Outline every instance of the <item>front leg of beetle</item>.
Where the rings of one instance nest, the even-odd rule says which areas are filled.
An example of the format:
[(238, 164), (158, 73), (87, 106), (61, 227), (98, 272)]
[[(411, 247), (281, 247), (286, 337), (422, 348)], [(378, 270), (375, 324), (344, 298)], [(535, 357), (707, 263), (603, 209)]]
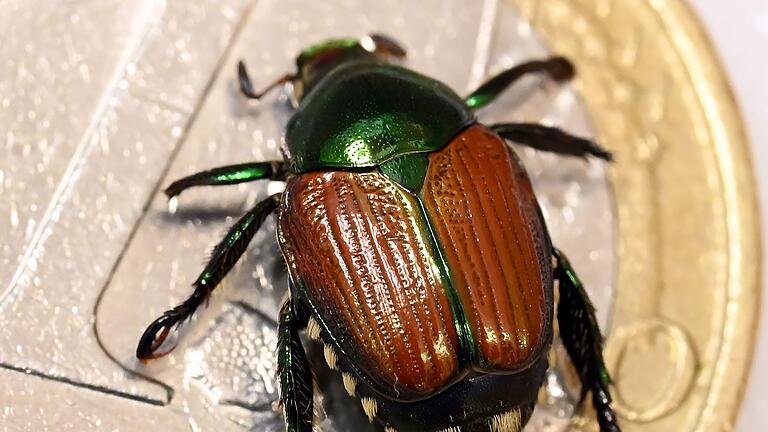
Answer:
[(255, 91), (251, 80), (244, 62), (242, 60), (238, 62), (238, 76), (240, 92), (249, 99), (260, 100), (265, 94), (281, 85), (296, 79), (296, 74), (285, 74), (274, 81), (261, 91), (257, 92)]
[(219, 167), (193, 174), (175, 181), (165, 189), (165, 193), (169, 198), (173, 198), (185, 190), (191, 187), (202, 186), (207, 186), (230, 185), (265, 179), (272, 180), (285, 180), (288, 170), (288, 164), (283, 161), (267, 161), (263, 162), (253, 162)]
[(280, 384), (280, 401), (285, 419), (287, 432), (311, 432), (313, 421), (313, 380), (310, 366), (299, 335), (299, 331), (306, 327), (309, 315), (305, 308), (289, 296), (282, 305), (279, 317), (278, 334), (278, 373)]
[(557, 316), (562, 341), (581, 379), (582, 385), (582, 399), (590, 390), (601, 432), (620, 432), (616, 416), (610, 405), (611, 399), (609, 388), (611, 381), (603, 359), (603, 340), (593, 307), (583, 286), (565, 257), (559, 250), (554, 249), (556, 264), (554, 275), (559, 284), (559, 300)]
[(276, 194), (262, 201), (256, 205), (231, 227), (224, 238), (215, 248), (208, 263), (193, 285), (194, 291), (189, 298), (177, 306), (165, 312), (148, 326), (139, 341), (136, 352), (137, 358), (144, 362), (163, 356), (169, 352), (157, 352), (172, 329), (180, 323), (192, 316), (197, 309), (208, 297), (225, 276), (234, 266), (266, 218), (277, 209), (280, 201), (280, 195)]

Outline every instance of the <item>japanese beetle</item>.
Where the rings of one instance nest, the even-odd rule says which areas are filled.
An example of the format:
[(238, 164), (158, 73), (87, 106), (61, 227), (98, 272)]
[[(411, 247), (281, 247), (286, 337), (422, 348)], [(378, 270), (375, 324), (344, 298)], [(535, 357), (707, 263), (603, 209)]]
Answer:
[[(330, 40), (305, 49), (296, 60), (297, 71), (280, 78), (266, 90), (291, 82), (296, 109), (287, 126), (283, 161), (255, 162), (212, 169), (175, 181), (165, 191), (170, 198), (193, 186), (232, 184), (261, 179), (285, 180), (286, 190), (259, 203), (232, 226), (195, 283), (192, 296), (151, 323), (139, 341), (136, 357), (144, 361), (164, 355), (158, 351), (173, 327), (192, 315), (234, 265), (266, 217), (276, 211), (278, 220), (278, 241), (288, 267), (290, 289), (279, 315), (278, 368), (282, 405), (288, 432), (310, 432), (313, 426), (313, 376), (299, 334), (304, 329), (310, 338), (322, 342), (328, 365), (340, 371), (348, 394), (360, 398), (366, 415), (389, 431), (520, 431), (529, 419), (548, 365), (547, 357), (553, 333), (555, 285), (559, 291), (557, 316), (561, 337), (583, 383), (582, 397), (590, 392), (602, 432), (620, 430), (610, 405), (609, 378), (602, 357), (602, 339), (588, 295), (564, 255), (553, 247), (528, 176), (506, 140), (565, 155), (611, 159), (611, 154), (592, 142), (543, 125), (511, 123), (483, 126), (473, 112), (492, 101), (507, 87), (527, 74), (544, 74), (558, 81), (570, 79), (575, 69), (562, 56), (528, 62), (499, 73), (464, 99), (440, 82), (396, 64), (406, 52), (389, 37), (374, 35), (359, 39)], [(265, 92), (255, 92), (242, 61), (238, 68), (240, 88), (248, 98), (259, 99)]]

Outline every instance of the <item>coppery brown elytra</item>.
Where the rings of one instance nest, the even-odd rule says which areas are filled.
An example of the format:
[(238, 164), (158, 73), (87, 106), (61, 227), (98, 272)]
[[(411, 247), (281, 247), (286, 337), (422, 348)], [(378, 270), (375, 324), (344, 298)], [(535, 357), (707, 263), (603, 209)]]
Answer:
[[(348, 394), (359, 399), (367, 418), (389, 431), (520, 431), (528, 421), (546, 372), (554, 319), (558, 320), (561, 338), (583, 384), (582, 398), (590, 393), (601, 432), (619, 431), (609, 392), (610, 380), (602, 358), (602, 337), (589, 298), (566, 258), (553, 246), (527, 174), (506, 140), (567, 156), (595, 157), (610, 161), (612, 155), (594, 143), (551, 127), (528, 123), (480, 124), (474, 113), (523, 76), (538, 73), (560, 82), (574, 75), (573, 65), (561, 56), (527, 62), (499, 73), (463, 99), (442, 83), (401, 66), (407, 52), (394, 40), (380, 34), (354, 39), (329, 40), (307, 48), (297, 56), (295, 71), (279, 78), (263, 92), (255, 92), (243, 63), (238, 64), (239, 85), (245, 97), (259, 99), (270, 89), (289, 83), (295, 108), (286, 130), (283, 161), (254, 162), (216, 168), (179, 179), (165, 190), (171, 198), (196, 185), (225, 185), (265, 179), (285, 181), (285, 191), (262, 200), (232, 226), (195, 282), (192, 296), (151, 323), (139, 341), (136, 356), (144, 362), (164, 355), (160, 349), (171, 330), (193, 314), (234, 265), (268, 215), (277, 214), (278, 242), (288, 267), (290, 289), (279, 313), (278, 367), (280, 399), (288, 432), (311, 432), (313, 425), (313, 376), (300, 336), (301, 331), (322, 344), (328, 366), (339, 371)], [(555, 318), (554, 288), (560, 291)]]

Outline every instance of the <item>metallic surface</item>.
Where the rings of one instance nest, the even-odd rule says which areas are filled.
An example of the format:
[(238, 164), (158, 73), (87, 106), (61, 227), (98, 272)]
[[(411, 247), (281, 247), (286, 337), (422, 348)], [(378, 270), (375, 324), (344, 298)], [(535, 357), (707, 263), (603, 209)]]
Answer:
[[(206, 250), (217, 241), (223, 229), (256, 200), (280, 189), (276, 183), (185, 192), (176, 215), (169, 215), (160, 189), (179, 177), (217, 165), (277, 158), (288, 103), (284, 96), (251, 106), (236, 95), (236, 60), (244, 57), (258, 86), (293, 68), (295, 55), (305, 46), (331, 36), (364, 35), (373, 29), (397, 36), (409, 50), (408, 64), (465, 94), (496, 70), (553, 50), (574, 58), (579, 72), (575, 90), (528, 82), (479, 114), (482, 121), (544, 121), (587, 136), (597, 129), (599, 139), (618, 156), (611, 173), (617, 201), (613, 202), (603, 166), (520, 150), (556, 243), (568, 254), (595, 302), (605, 328), (625, 431), (731, 431), (750, 357), (756, 311), (759, 259), (753, 190), (741, 122), (721, 72), (698, 25), (680, 0), (585, 0), (453, 2), (269, 1), (85, 0), (76, 4), (13, 0), (0, 11), (0, 37), (5, 51), (0, 70), (0, 318), (0, 429), (11, 430), (281, 430), (281, 421), (270, 405), (276, 398), (274, 374), (277, 304), (287, 285), (271, 225), (256, 237), (247, 258), (186, 331), (176, 352), (144, 369), (132, 356), (143, 326), (186, 295)], [(573, 417), (575, 390), (566, 364), (557, 356), (529, 431), (594, 430), (586, 412)], [(338, 376), (317, 376), (329, 388), (323, 431), (346, 430), (364, 421), (337, 383)], [(614, 293), (619, 292), (611, 326), (606, 326)]]
[(458, 293), (464, 317), (472, 331), (476, 354), (475, 367), (485, 371), (503, 371), (518, 370), (531, 364), (550, 343), (552, 320), (552, 259), (551, 248), (529, 179), (515, 156), (508, 151), (506, 142), (482, 125), (475, 125), (465, 130), (443, 149), (430, 155), (430, 164), (422, 192), (424, 206), (450, 270), (453, 288)]
[(612, 175), (620, 218), (618, 291), (606, 359), (615, 379), (617, 408), (628, 430), (679, 430), (710, 431), (733, 430), (752, 351), (758, 303), (760, 256), (754, 192), (743, 126), (728, 87), (707, 39), (683, 2), (667, 0), (621, 2), (615, 1), (551, 1), (546, 8), (531, 0), (515, 2), (558, 52), (576, 59), (580, 79), (577, 84), (593, 117), (599, 138), (618, 156)]
[(387, 38), (375, 35), (367, 35), (363, 37), (336, 39), (329, 39), (305, 48), (296, 58), (296, 71), (292, 78), (295, 99), (299, 101), (310, 92), (321, 79), (341, 63), (345, 62), (363, 60), (373, 62), (386, 62), (395, 58), (402, 58), (404, 53), (396, 44)]
[[(689, 5), (700, 16), (702, 23), (712, 40), (714, 48), (722, 62), (729, 82), (732, 86), (737, 105), (741, 108), (750, 143), (751, 159), (760, 208), (759, 218), (763, 227), (768, 225), (768, 172), (764, 167), (768, 166), (768, 129), (763, 126), (768, 123), (768, 112), (765, 108), (765, 100), (768, 96), (768, 81), (763, 79), (768, 73), (768, 57), (756, 57), (752, 54), (768, 43), (768, 3), (761, 0), (747, 0), (740, 3), (737, 9), (717, 0), (692, 0)], [(768, 429), (768, 418), (765, 414), (765, 402), (768, 398), (768, 368), (762, 366), (768, 364), (768, 305), (765, 289), (768, 284), (768, 275), (764, 270), (758, 277), (758, 283), (763, 289), (752, 299), (763, 312), (755, 324), (754, 355), (751, 359), (752, 367), (749, 374), (743, 403), (734, 429), (740, 432), (761, 432)], [(762, 253), (762, 264), (758, 261), (757, 266), (763, 269), (768, 268), (768, 254)], [(762, 229), (763, 252), (768, 244), (768, 230)]]
[(459, 343), (445, 275), (441, 275), (441, 267), (416, 197), (381, 173), (318, 172), (303, 174), (289, 179), (280, 209), (278, 236), (293, 281), (297, 284), (319, 319), (321, 325), (333, 339), (333, 344), (358, 377), (380, 392), (402, 400), (421, 398), (443, 389), (461, 372), (458, 362)]
[(334, 69), (307, 94), (288, 123), (285, 138), (287, 152), (290, 156), (293, 172), (303, 172), (331, 167), (346, 168), (373, 167), (402, 154), (433, 151), (442, 147), (474, 117), (463, 101), (454, 91), (438, 81), (410, 70), (393, 65), (377, 64), (369, 61), (346, 64)]
[[(413, 194), (378, 170), (365, 173), (326, 171), (301, 174), (288, 180), (279, 213), (278, 239), (292, 279), (334, 345), (348, 369), (377, 391), (403, 401), (423, 398), (446, 388), (471, 366), (481, 372), (518, 371), (533, 364), (550, 345), (553, 313), (551, 247), (530, 181), (516, 156), (509, 151), (506, 142), (483, 125), (474, 125), (464, 130), (441, 150), (430, 154), (421, 195)], [(462, 359), (467, 351), (472, 353), (472, 359)]]

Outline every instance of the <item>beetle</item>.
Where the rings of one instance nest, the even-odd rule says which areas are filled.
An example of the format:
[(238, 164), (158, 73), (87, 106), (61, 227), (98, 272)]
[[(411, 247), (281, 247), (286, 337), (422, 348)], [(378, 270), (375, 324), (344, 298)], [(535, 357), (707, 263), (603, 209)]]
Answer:
[[(399, 65), (407, 52), (388, 36), (375, 34), (361, 38), (333, 39), (306, 48), (296, 59), (296, 72), (281, 77), (261, 92), (255, 92), (243, 61), (238, 63), (239, 88), (247, 98), (260, 99), (266, 92), (283, 84), (291, 86), (294, 111), (286, 127), (283, 161), (254, 162), (211, 169), (174, 181), (164, 192), (172, 199), (191, 186), (226, 185), (264, 179), (285, 181), (285, 190), (258, 203), (232, 226), (193, 285), (192, 296), (151, 323), (139, 340), (136, 355), (143, 362), (162, 356), (161, 347), (173, 328), (193, 315), (237, 261), (267, 216), (277, 214), (277, 240), (288, 267), (289, 290), (279, 312), (277, 357), (280, 399), (288, 432), (310, 432), (313, 426), (313, 375), (300, 336), (301, 331), (322, 344), (327, 365), (341, 372), (346, 392), (360, 399), (365, 414), (387, 431), (520, 431), (530, 417), (546, 371), (556, 314), (561, 338), (582, 382), (582, 400), (590, 393), (601, 432), (621, 430), (611, 406), (610, 379), (602, 356), (603, 340), (589, 297), (564, 254), (553, 246), (528, 176), (508, 141), (563, 155), (613, 160), (611, 154), (590, 140), (576, 137), (556, 128), (527, 123), (481, 124), (474, 113), (523, 76), (539, 73), (556, 81), (570, 80), (575, 68), (563, 56), (530, 61), (500, 72), (464, 99), (440, 82)], [(559, 293), (558, 308), (554, 307), (554, 289)]]

